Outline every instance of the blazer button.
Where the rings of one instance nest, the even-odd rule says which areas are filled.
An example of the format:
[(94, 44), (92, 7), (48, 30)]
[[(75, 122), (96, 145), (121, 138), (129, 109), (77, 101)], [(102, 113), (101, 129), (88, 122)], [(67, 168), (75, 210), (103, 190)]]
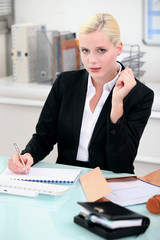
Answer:
[(117, 131), (113, 129), (112, 131), (111, 129), (111, 134), (113, 134), (113, 136), (116, 132)]
[(94, 155), (95, 151), (94, 153), (94, 150), (90, 149), (90, 154), (93, 155)]

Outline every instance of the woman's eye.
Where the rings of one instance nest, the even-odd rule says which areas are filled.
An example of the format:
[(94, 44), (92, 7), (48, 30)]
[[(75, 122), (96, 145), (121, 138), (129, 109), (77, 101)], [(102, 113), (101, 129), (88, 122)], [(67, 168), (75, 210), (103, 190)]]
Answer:
[(104, 49), (99, 49), (98, 51), (101, 53), (105, 53), (107, 51)]
[(82, 49), (81, 51), (85, 54), (89, 52), (87, 49)]

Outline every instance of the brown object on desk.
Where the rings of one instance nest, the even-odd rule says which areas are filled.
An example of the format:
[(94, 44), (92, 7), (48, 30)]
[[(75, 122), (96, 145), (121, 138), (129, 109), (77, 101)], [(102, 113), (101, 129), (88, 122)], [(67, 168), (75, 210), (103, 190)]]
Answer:
[(157, 186), (160, 186), (160, 169), (159, 169), (155, 171), (150, 173), (150, 174), (145, 175), (147, 176), (142, 177), (138, 177), (138, 179), (142, 180), (149, 183), (153, 184)]
[(105, 196), (111, 192), (111, 190), (108, 184), (99, 167), (97, 167), (85, 174), (80, 177), (80, 181), (86, 196), (88, 200), (88, 201), (93, 202), (103, 198)]
[(147, 207), (148, 211), (154, 214), (160, 214), (160, 195), (156, 195), (154, 196), (148, 200), (146, 204), (146, 209)]

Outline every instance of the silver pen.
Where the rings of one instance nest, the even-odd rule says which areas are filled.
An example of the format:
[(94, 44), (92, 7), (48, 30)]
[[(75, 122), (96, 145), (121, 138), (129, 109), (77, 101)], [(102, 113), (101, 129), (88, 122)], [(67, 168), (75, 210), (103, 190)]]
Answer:
[(27, 173), (28, 175), (28, 171), (25, 164), (23, 159), (21, 155), (18, 147), (16, 143), (14, 143), (14, 146), (18, 155), (19, 155), (19, 157), (24, 167), (26, 175)]

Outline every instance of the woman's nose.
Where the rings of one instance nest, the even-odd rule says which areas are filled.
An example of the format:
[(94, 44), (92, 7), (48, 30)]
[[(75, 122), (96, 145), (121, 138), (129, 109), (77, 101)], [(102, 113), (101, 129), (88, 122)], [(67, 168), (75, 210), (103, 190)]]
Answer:
[(88, 62), (91, 63), (96, 63), (97, 61), (97, 59), (94, 53), (90, 53), (88, 58)]

